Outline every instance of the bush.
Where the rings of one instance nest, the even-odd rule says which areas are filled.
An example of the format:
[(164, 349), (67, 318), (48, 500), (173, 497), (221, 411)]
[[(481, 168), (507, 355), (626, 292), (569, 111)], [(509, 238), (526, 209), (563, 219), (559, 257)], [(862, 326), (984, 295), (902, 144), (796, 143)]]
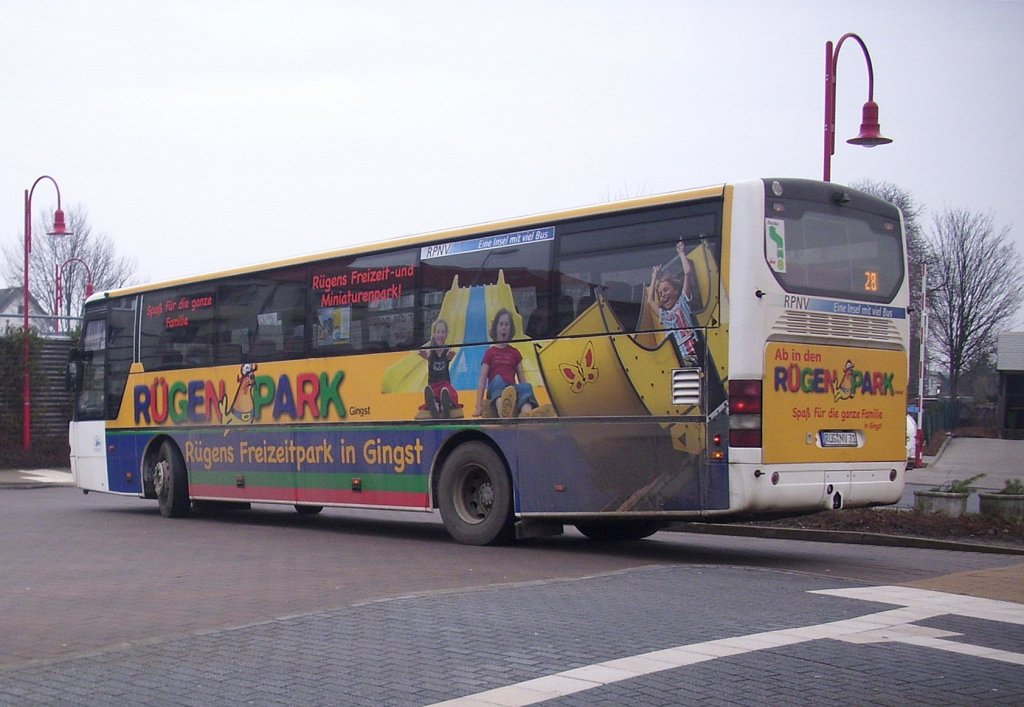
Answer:
[(66, 438), (33, 437), (31, 441), (31, 448), (27, 453), (23, 447), (23, 441), (19, 430), (11, 430), (7, 428), (0, 436), (0, 447), (5, 450), (0, 463), (4, 468), (13, 469), (56, 468), (67, 468), (69, 464), (69, 446)]
[(970, 493), (975, 490), (974, 482), (985, 476), (985, 473), (980, 473), (963, 480), (953, 480), (943, 486), (932, 488), (931, 491), (953, 493)]
[(997, 492), (998, 493), (1004, 495), (1024, 495), (1024, 484), (1018, 479), (1007, 479), (1005, 482), (1004, 488)]

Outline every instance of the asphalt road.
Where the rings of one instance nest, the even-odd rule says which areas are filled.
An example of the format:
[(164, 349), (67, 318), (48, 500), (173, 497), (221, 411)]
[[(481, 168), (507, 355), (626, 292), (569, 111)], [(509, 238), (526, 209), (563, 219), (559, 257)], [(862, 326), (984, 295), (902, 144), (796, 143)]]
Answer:
[(999, 587), (1019, 587), (1024, 571), (1020, 556), (669, 533), (636, 543), (599, 546), (573, 533), (498, 549), (455, 545), (434, 515), (326, 511), (313, 518), (275, 507), (173, 520), (161, 518), (154, 502), (82, 493), (67, 487), (0, 491), (0, 704), (428, 704), (454, 699), (461, 704), (716, 704), (789, 703), (1024, 704), (1024, 605), (1006, 599)]

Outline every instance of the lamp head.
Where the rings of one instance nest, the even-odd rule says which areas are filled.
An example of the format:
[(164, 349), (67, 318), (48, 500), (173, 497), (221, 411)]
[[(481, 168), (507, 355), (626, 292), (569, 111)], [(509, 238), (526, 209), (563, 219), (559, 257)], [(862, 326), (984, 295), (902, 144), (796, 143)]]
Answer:
[(48, 233), (48, 235), (56, 235), (61, 236), (66, 235), (70, 235), (70, 232), (66, 228), (64, 212), (58, 208), (54, 214), (54, 223), (53, 230)]
[(864, 104), (862, 111), (862, 120), (859, 135), (846, 141), (850, 144), (868, 147), (872, 147), (891, 143), (892, 139), (882, 136), (880, 132), (880, 128), (878, 120), (878, 104), (870, 100)]
[(85, 298), (88, 299), (94, 292), (93, 282), (89, 281), (91, 282), (87, 282), (85, 289)]

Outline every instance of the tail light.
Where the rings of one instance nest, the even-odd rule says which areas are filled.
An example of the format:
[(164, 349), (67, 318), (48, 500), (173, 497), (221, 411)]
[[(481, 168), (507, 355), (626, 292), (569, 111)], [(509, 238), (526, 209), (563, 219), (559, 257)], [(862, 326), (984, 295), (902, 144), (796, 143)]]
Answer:
[(729, 445), (733, 447), (762, 447), (762, 382), (758, 380), (729, 380)]

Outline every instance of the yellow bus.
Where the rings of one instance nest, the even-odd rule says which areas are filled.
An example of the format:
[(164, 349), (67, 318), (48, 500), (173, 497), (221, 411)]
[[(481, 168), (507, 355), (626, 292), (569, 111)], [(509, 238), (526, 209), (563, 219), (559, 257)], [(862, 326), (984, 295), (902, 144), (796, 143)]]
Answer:
[(676, 522), (748, 519), (897, 502), (904, 488), (909, 286), (901, 215), (893, 205), (853, 189), (831, 183), (779, 178), (735, 182), (415, 236), (93, 295), (86, 304), (80, 346), (72, 355), (74, 414), (69, 433), (72, 471), (80, 489), (153, 498), (165, 517), (185, 516), (195, 504), (287, 503), (303, 514), (338, 506), (439, 513), (447, 530), (459, 542), (482, 545), (557, 533), (570, 524), (592, 539), (638, 539)]

